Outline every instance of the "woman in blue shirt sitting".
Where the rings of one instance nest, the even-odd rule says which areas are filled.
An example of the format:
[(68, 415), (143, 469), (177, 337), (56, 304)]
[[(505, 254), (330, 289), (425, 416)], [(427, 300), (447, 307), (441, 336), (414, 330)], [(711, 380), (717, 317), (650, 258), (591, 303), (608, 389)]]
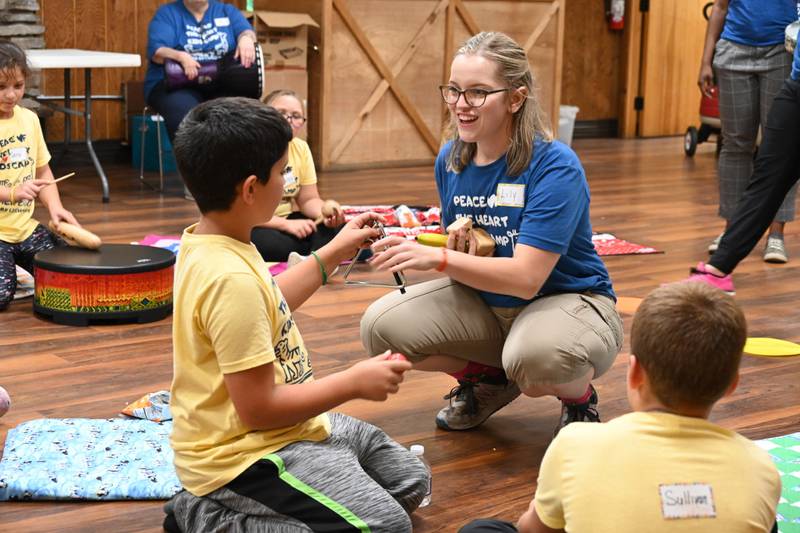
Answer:
[(370, 354), (390, 349), (406, 354), (417, 370), (444, 371), (456, 378), (459, 384), (445, 397), (451, 401), (436, 417), (437, 426), (449, 430), (472, 429), (519, 395), (559, 397), (563, 411), (556, 430), (573, 421), (599, 421), (596, 392), (590, 382), (609, 369), (622, 345), (622, 324), (615, 308), (615, 296), (606, 268), (593, 247), (589, 210), (589, 189), (580, 161), (568, 146), (553, 140), (544, 123), (525, 50), (506, 35), (492, 32), (475, 35), (458, 51), (452, 63), (449, 83), (440, 89), (451, 116), (449, 139), (436, 159), (435, 172), (444, 226), (466, 216), (491, 236), (496, 246), (492, 257), (477, 257), (475, 239), (463, 231), (450, 236), (446, 248), (427, 247), (396, 236), (374, 242), (372, 263), (378, 270), (435, 270), (446, 273), (445, 278), (409, 287), (406, 293), (392, 292), (370, 305), (361, 321), (361, 338)]
[(177, 0), (159, 7), (149, 25), (147, 54), (149, 59), (144, 88), (146, 100), (163, 118), (171, 142), (183, 117), (199, 103), (219, 96), (213, 86), (187, 87), (168, 91), (165, 80), (165, 60), (171, 60), (180, 64), (188, 80), (195, 80), (201, 66), (199, 62), (217, 60), (232, 51), (243, 67), (248, 68), (254, 63), (256, 36), (250, 24), (236, 7), (214, 0)]

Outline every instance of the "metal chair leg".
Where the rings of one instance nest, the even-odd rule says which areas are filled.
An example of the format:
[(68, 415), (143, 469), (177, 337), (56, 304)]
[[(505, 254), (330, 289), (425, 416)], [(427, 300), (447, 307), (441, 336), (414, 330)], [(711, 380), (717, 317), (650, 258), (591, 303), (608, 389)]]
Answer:
[[(163, 119), (157, 114), (151, 114), (149, 107), (146, 106), (143, 111), (142, 118), (142, 124), (140, 128), (140, 171), (139, 176), (140, 182), (146, 185), (157, 192), (163, 193), (164, 189), (163, 154), (161, 142), (161, 138), (160, 123)], [(156, 133), (158, 148), (159, 178), (159, 186), (156, 187), (147, 182), (144, 177), (144, 164), (146, 144), (146, 133), (150, 127), (149, 122), (155, 122), (156, 128)]]

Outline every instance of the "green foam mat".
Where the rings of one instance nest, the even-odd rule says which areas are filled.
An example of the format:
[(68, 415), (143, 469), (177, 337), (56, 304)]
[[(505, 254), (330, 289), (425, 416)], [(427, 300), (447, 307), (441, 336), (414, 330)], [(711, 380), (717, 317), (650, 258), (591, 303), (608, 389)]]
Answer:
[(780, 533), (800, 533), (800, 432), (792, 434), (756, 441), (757, 445), (769, 453), (781, 476), (782, 492), (777, 511), (777, 522)]

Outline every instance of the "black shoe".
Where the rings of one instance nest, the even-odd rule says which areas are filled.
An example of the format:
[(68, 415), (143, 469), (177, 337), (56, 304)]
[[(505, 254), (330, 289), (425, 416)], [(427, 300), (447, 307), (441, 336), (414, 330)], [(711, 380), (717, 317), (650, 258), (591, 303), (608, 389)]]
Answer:
[(597, 409), (598, 401), (598, 394), (594, 387), (590, 384), (591, 394), (587, 402), (580, 404), (569, 404), (562, 401), (562, 411), (558, 426), (555, 428), (554, 437), (565, 426), (573, 422), (601, 422)]

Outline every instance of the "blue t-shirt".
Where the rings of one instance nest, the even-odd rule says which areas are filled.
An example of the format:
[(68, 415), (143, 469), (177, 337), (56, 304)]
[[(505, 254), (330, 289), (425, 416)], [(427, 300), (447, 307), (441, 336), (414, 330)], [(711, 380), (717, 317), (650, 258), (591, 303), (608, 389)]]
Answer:
[(177, 0), (171, 3), (163, 5), (157, 10), (148, 27), (148, 39), (147, 56), (149, 60), (144, 87), (146, 99), (155, 85), (164, 78), (164, 66), (152, 62), (152, 57), (158, 48), (165, 47), (188, 52), (198, 61), (217, 60), (236, 47), (238, 38), (243, 31), (253, 29), (244, 16), (236, 7), (213, 0), (209, 0), (208, 7), (200, 23), (185, 7), (182, 0)]
[(721, 38), (736, 43), (749, 46), (772, 46), (784, 42), (784, 33), (786, 26), (798, 19), (798, 0), (730, 0)]
[[(492, 236), (496, 243), (494, 257), (512, 257), (517, 242), (561, 255), (552, 272), (541, 288), (539, 295), (590, 291), (615, 298), (608, 272), (595, 250), (591, 240), (592, 230), (589, 215), (589, 188), (579, 159), (571, 149), (559, 141), (547, 142), (536, 140), (532, 159), (527, 169), (516, 177), (508, 177), (506, 158), (502, 157), (489, 165), (478, 166), (471, 162), (460, 174), (447, 170), (447, 157), (453, 143), (446, 144), (437, 157), (435, 169), (436, 181), (442, 208), (442, 224), (447, 226), (458, 218), (468, 217)], [(479, 291), (487, 305), (499, 307), (513, 307), (525, 305), (531, 301), (508, 295)]]
[(796, 43), (793, 58), (793, 62), (792, 67), (791, 78), (796, 81), (800, 81), (800, 47)]

